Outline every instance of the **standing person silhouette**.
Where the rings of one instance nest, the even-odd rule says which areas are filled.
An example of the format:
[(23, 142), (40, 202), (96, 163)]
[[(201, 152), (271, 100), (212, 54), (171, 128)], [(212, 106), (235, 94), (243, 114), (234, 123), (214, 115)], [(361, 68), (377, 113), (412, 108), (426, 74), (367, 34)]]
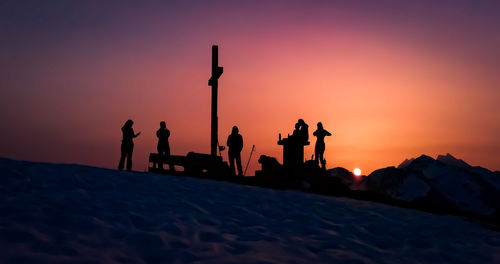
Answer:
[(320, 161), (323, 168), (324, 168), (326, 162), (325, 162), (324, 158), (325, 144), (324, 140), (325, 136), (331, 136), (331, 133), (324, 129), (322, 123), (318, 121), (317, 125), (317, 129), (314, 133), (313, 131), (313, 136), (316, 136), (317, 138), (315, 146), (315, 160), (316, 162)]
[(141, 132), (134, 134), (134, 132), (132, 128), (133, 122), (132, 120), (127, 120), (122, 128), (122, 134), (123, 134), (121, 146), (121, 156), (118, 168), (118, 169), (123, 171), (125, 158), (127, 158), (127, 170), (131, 172), (132, 164), (132, 158), (133, 148), (134, 146), (133, 139), (141, 134)]
[(300, 128), (298, 132), (298, 133), (302, 138), (305, 145), (307, 143), (308, 146), (309, 135), (308, 132), (308, 126), (304, 121), (303, 119), (299, 119), (297, 124), (298, 124)]
[[(170, 150), (169, 143), (168, 139), (170, 135), (170, 131), (166, 128), (166, 124), (165, 121), (161, 121), (160, 124), (160, 128), (157, 130), (156, 135), (158, 138), (157, 150), (160, 157), (159, 165), (159, 169), (163, 171), (163, 158), (165, 157), (169, 158), (170, 156)], [(169, 162), (169, 169), (171, 170), (175, 170), (173, 164)]]
[(300, 132), (301, 134), (300, 129), (300, 125), (301, 124), (297, 123), (295, 124), (295, 128), (292, 133), (292, 136), (300, 138), (301, 137)]
[(243, 146), (243, 139), (241, 135), (239, 134), (239, 130), (237, 126), (233, 126), (232, 131), (232, 133), (228, 136), (227, 143), (228, 148), (228, 153), (230, 164), (231, 171), (234, 175), (235, 173), (235, 167), (234, 163), (236, 159), (236, 163), (238, 171), (238, 176), (243, 176), (241, 161), (241, 153)]

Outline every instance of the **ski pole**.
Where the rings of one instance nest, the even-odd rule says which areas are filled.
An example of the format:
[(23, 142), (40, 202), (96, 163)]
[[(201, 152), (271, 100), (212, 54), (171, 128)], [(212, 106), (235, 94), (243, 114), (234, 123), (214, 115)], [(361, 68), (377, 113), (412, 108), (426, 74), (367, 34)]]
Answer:
[(248, 168), (251, 157), (255, 148), (255, 145), (253, 145), (251, 151), (246, 167), (244, 172), (243, 176), (246, 175), (246, 172)]

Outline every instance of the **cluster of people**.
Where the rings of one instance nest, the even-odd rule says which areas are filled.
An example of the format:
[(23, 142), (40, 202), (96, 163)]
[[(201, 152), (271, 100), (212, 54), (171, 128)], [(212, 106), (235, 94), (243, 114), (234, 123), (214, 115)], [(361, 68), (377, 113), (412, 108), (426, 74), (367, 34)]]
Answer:
[[(133, 139), (139, 136), (141, 132), (135, 134), (133, 128), (132, 129), (133, 121), (128, 119), (123, 126), (122, 129), (121, 155), (118, 167), (119, 170), (123, 170), (125, 161), (127, 159), (126, 168), (129, 172), (132, 168), (132, 155), (134, 146)], [(170, 150), (169, 143), (168, 139), (170, 135), (170, 131), (166, 128), (166, 124), (163, 120), (160, 123), (160, 128), (157, 130), (156, 135), (158, 139), (157, 149), (159, 156), (170, 156)], [(174, 165), (169, 165), (170, 169), (174, 169)], [(162, 165), (160, 162), (160, 168)]]
[[(243, 138), (237, 126), (233, 126), (231, 134), (228, 136), (226, 144), (228, 147), (228, 156), (231, 170), (235, 175), (237, 170), (237, 175), (243, 176), (241, 160), (241, 152), (243, 148)], [(133, 139), (139, 136), (141, 132), (135, 134), (133, 128), (133, 120), (127, 120), (122, 128), (122, 132), (121, 155), (118, 167), (119, 170), (124, 170), (125, 160), (127, 160), (126, 168), (129, 172), (132, 167), (132, 156), (134, 144)], [(325, 145), (324, 138), (327, 136), (331, 136), (331, 133), (324, 129), (322, 123), (318, 121), (317, 126), (317, 130), (313, 132), (313, 136), (317, 137), (315, 148), (315, 160), (325, 166), (325, 161), (324, 157)], [(157, 150), (159, 155), (165, 157), (170, 157), (170, 148), (169, 143), (170, 131), (167, 129), (165, 121), (160, 121), (160, 128), (155, 132), (158, 139)], [(303, 119), (299, 119), (295, 126), (292, 136), (301, 140), (305, 144), (309, 144), (309, 139), (308, 126)], [(169, 163), (169, 169), (174, 170), (174, 166)], [(162, 169), (162, 163), (158, 164)]]
[[(119, 170), (123, 170), (126, 161), (126, 168), (129, 172), (132, 168), (132, 155), (134, 146), (133, 139), (139, 136), (141, 132), (135, 134), (132, 127), (134, 123), (132, 120), (127, 120), (122, 128), (122, 132), (121, 155), (118, 167)], [(239, 130), (237, 126), (233, 126), (231, 134), (229, 135), (226, 143), (228, 147), (228, 153), (231, 169), (234, 173), (237, 167), (237, 175), (243, 176), (241, 160), (241, 152), (243, 148), (243, 137), (239, 134)], [(161, 157), (170, 157), (170, 148), (169, 143), (170, 131), (167, 129), (165, 121), (160, 121), (160, 128), (155, 132), (158, 139), (157, 149), (158, 153)], [(173, 164), (169, 164), (170, 170), (175, 170)], [(160, 162), (159, 168), (163, 167)], [(234, 167), (236, 162), (236, 168)]]
[[(316, 136), (315, 152), (314, 156), (316, 162), (320, 163), (324, 167), (326, 163), (324, 158), (325, 144), (324, 140), (326, 136), (331, 136), (332, 134), (323, 128), (322, 122), (318, 122), (316, 131), (313, 132), (313, 136)], [(303, 119), (299, 119), (297, 123), (295, 124), (295, 128), (292, 134), (292, 137), (301, 141), (305, 145), (309, 144), (308, 124), (305, 123)]]
[(305, 144), (309, 144), (309, 137), (308, 128), (309, 126), (305, 123), (303, 119), (299, 119), (297, 123), (295, 124), (295, 128), (292, 134), (292, 137), (297, 138), (303, 142)]

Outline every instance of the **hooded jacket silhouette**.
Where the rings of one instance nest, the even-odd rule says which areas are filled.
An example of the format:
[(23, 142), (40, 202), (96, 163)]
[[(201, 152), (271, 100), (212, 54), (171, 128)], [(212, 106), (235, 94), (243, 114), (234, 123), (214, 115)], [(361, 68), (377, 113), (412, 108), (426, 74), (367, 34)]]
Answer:
[(235, 168), (234, 163), (236, 159), (236, 163), (238, 171), (238, 175), (241, 176), (243, 175), (241, 161), (241, 153), (243, 146), (243, 139), (241, 135), (239, 134), (239, 130), (237, 126), (233, 126), (232, 131), (232, 132), (228, 137), (227, 141), (228, 151), (229, 160), (232, 173), (235, 173)]

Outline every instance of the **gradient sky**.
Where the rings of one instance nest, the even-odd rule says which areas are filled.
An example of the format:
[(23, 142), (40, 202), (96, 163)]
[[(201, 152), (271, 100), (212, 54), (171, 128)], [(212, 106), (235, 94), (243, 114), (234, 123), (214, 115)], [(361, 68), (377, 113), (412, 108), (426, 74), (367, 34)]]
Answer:
[[(116, 169), (120, 153), (121, 127), (128, 118), (135, 120), (134, 130), (143, 134), (135, 140), (134, 170), (146, 170), (148, 153), (156, 150), (155, 131), (163, 119), (171, 131), (170, 143), (173, 154), (184, 155), (190, 151), (210, 153), (210, 87), (206, 84), (210, 76), (211, 45), (219, 44), (219, 63), (225, 69), (219, 83), (219, 140), (224, 143), (233, 125), (238, 125), (246, 143), (241, 157), (245, 165), (253, 143), (257, 150), (250, 166), (250, 175), (258, 168), (257, 157), (262, 154), (274, 156), (281, 160), (281, 147), (277, 145), (278, 133), (289, 134), (298, 118), (303, 118), (310, 126), (311, 135), (319, 120), (334, 136), (326, 138), (327, 167), (341, 166), (351, 170), (358, 166), (365, 174), (382, 167), (397, 165), (405, 159), (425, 154), (432, 156), (449, 153), (470, 163), (494, 170), (500, 170), (500, 1), (348, 1), (0, 1), (0, 156), (28, 160), (86, 164)], [(315, 138), (311, 136), (312, 145), (305, 148), (305, 157), (313, 155)]]

